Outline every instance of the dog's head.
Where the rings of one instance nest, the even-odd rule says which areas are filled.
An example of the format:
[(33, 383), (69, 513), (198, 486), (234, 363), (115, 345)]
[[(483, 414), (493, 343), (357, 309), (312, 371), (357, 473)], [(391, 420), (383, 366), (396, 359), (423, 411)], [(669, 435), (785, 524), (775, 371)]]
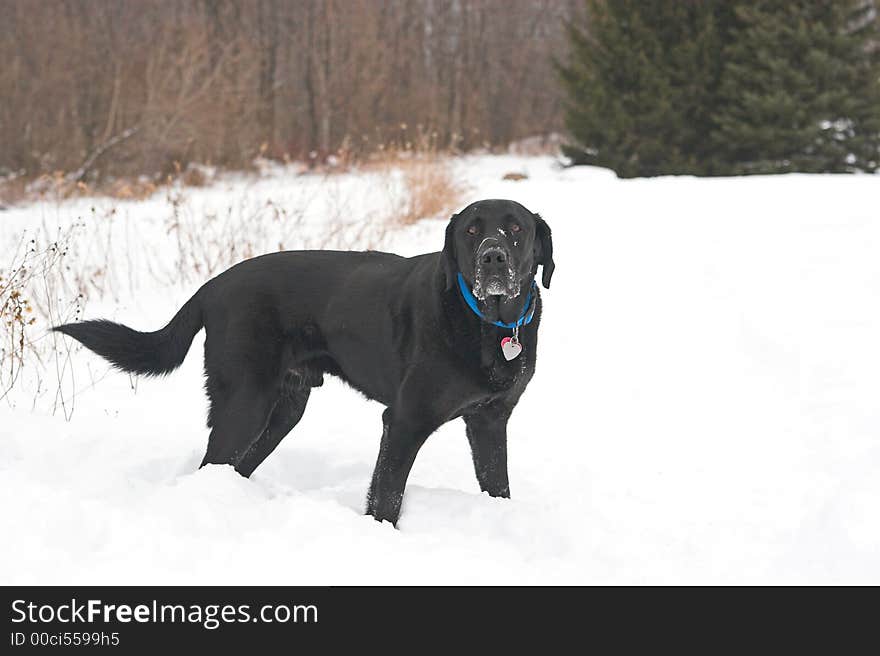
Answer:
[(509, 300), (518, 297), (536, 275), (538, 265), (543, 266), (542, 281), (545, 288), (549, 288), (554, 269), (552, 240), (549, 225), (537, 214), (533, 213), (517, 202), (497, 199), (477, 201), (453, 216), (447, 226), (444, 249), (442, 254), (446, 278), (447, 289), (452, 289), (460, 272), (478, 300), (487, 301), (491, 296)]

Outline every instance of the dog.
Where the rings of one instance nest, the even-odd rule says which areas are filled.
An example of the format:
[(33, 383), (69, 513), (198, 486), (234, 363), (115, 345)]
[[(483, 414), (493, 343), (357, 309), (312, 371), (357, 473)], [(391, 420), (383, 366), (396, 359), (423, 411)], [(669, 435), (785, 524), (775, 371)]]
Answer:
[(312, 389), (321, 386), (327, 373), (384, 405), (382, 440), (367, 499), (367, 514), (397, 524), (407, 478), (421, 445), (439, 426), (463, 416), (479, 487), (493, 497), (510, 497), (507, 464), (507, 421), (534, 372), (542, 304), (535, 278), (541, 265), (543, 286), (548, 289), (555, 268), (550, 227), (542, 218), (514, 201), (497, 199), (474, 202), (448, 220), (443, 251), (408, 258), (379, 252), (301, 251), (276, 252), (243, 261), (208, 281), (189, 299), (165, 327), (155, 332), (140, 332), (108, 320), (91, 320), (52, 328), (75, 339), (125, 372), (151, 376), (166, 375), (182, 363), (195, 335), (203, 326), (206, 331), (204, 365), (210, 407), (207, 422), (211, 430), (203, 464), (228, 464), (248, 478), (302, 418)]

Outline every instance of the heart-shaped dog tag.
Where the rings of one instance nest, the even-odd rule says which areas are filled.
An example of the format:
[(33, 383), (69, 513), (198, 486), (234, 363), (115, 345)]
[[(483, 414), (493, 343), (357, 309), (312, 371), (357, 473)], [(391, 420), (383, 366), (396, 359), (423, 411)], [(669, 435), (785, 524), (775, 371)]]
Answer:
[(504, 337), (501, 342), (501, 346), (502, 352), (506, 360), (510, 361), (519, 356), (523, 348), (520, 342), (510, 337)]

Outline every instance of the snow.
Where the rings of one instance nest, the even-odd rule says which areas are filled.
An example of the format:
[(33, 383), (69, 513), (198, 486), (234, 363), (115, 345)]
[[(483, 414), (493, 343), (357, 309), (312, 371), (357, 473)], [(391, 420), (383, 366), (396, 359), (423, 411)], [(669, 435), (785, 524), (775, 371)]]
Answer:
[[(687, 177), (623, 180), (594, 168), (559, 169), (549, 158), (481, 156), (456, 161), (457, 172), (470, 186), (460, 205), (480, 198), (507, 197), (541, 213), (553, 229), (557, 268), (542, 319), (537, 373), (509, 424), (511, 500), (492, 499), (477, 490), (462, 421), (451, 422), (427, 441), (410, 477), (398, 530), (363, 515), (364, 500), (381, 433), (381, 408), (332, 380), (314, 392), (304, 419), (249, 481), (220, 465), (197, 470), (207, 439), (199, 335), (182, 369), (163, 379), (130, 379), (81, 348), (74, 348), (63, 379), (69, 422), (54, 402), (55, 388), (34, 397), (33, 380), (0, 404), (0, 481), (5, 537), (0, 543), (0, 584), (174, 584), (731, 583), (880, 583), (880, 221), (877, 177), (817, 175), (705, 179)], [(179, 191), (186, 221), (205, 221), (205, 241), (224, 239), (204, 216), (225, 211), (253, 217), (241, 239), (260, 249), (327, 243), (328, 217), (345, 225), (337, 234), (407, 255), (441, 248), (444, 221), (430, 220), (383, 234), (369, 221), (395, 202), (393, 193), (366, 173), (320, 179), (278, 167), (257, 179), (231, 177), (205, 189)], [(111, 251), (119, 256), (102, 296), (93, 287), (83, 314), (115, 318), (140, 329), (154, 329), (167, 321), (207, 274), (190, 271), (169, 227), (170, 205), (161, 195), (141, 202), (79, 200), (31, 205), (4, 212), (0, 262), (23, 229), (94, 222), (113, 248), (79, 239), (72, 248), (83, 273)], [(529, 174), (522, 182), (500, 180), (511, 169)], [(266, 201), (287, 213), (276, 219)]]

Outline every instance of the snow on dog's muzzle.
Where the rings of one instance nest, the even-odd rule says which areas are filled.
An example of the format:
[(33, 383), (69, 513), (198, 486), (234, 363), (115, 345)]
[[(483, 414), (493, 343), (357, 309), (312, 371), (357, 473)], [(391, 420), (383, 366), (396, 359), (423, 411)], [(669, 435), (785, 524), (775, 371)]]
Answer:
[(513, 297), (519, 294), (519, 282), (511, 263), (510, 252), (495, 240), (486, 240), (478, 250), (476, 257), (473, 294), (477, 299), (484, 300), (490, 296), (502, 296)]

